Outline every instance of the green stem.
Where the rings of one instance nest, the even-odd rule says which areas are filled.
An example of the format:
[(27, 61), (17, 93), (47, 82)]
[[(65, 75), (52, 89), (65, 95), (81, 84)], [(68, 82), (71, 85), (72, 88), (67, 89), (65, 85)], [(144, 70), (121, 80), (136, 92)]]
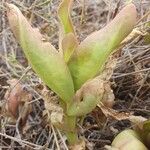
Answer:
[[(64, 122), (63, 127), (62, 129), (65, 134), (67, 137), (67, 138), (69, 145), (73, 145), (77, 143), (78, 141), (78, 135), (76, 127), (76, 118), (77, 120), (76, 116), (68, 116), (66, 113), (68, 112), (66, 112), (64, 118)], [(63, 109), (63, 110), (67, 110), (67, 106), (65, 105), (68, 105), (64, 103), (64, 101), (60, 100), (60, 104)], [(70, 105), (68, 103), (69, 107)]]
[(65, 133), (67, 137), (67, 139), (69, 143), (69, 145), (73, 145), (77, 143), (78, 143), (78, 136), (76, 128), (76, 117), (72, 116), (66, 116), (65, 123), (65, 125), (66, 123), (69, 130), (66, 130)]

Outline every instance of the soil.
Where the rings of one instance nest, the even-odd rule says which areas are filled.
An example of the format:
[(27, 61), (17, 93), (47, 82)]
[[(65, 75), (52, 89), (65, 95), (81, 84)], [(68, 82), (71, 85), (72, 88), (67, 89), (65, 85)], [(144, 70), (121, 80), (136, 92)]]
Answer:
[[(30, 150), (34, 149), (53, 150), (57, 149), (66, 150), (68, 149), (65, 143), (66, 137), (60, 134), (60, 131), (46, 122), (42, 112), (45, 110), (43, 99), (40, 93), (38, 92), (42, 86), (41, 81), (32, 70), (28, 68), (28, 63), (23, 54), (20, 47), (14, 37), (10, 29), (6, 15), (6, 9), (4, 3), (7, 2), (17, 5), (23, 13), (29, 20), (33, 26), (39, 28), (42, 33), (57, 49), (58, 47), (58, 26), (57, 9), (60, 2), (59, 0), (47, 0), (47, 2), (43, 0), (1, 0), (0, 3), (0, 149), (9, 150)], [(150, 45), (144, 43), (143, 35), (139, 35), (127, 44), (123, 46), (117, 54), (117, 64), (111, 79), (112, 90), (113, 89), (115, 97), (115, 102), (113, 109), (119, 112), (129, 113), (137, 116), (141, 116), (148, 119), (150, 118)], [(124, 6), (125, 2), (124, 0), (75, 0), (73, 7), (72, 16), (79, 41), (81, 41), (88, 35), (94, 31), (100, 29), (108, 23), (120, 9)], [(87, 115), (84, 120), (83, 127), (79, 126), (79, 134), (85, 138), (86, 144), (86, 148), (90, 150), (103, 150), (106, 145), (111, 145), (112, 140), (118, 133), (124, 129), (133, 127), (133, 124), (128, 119), (122, 120), (118, 120), (110, 116), (105, 117), (98, 106), (93, 112)], [(8, 116), (2, 111), (6, 98), (4, 97), (10, 86), (8, 81), (15, 78), (16, 78), (26, 91), (32, 94), (32, 110), (27, 118), (27, 122), (23, 129), (20, 129), (17, 122), (10, 121)], [(142, 33), (148, 32), (149, 28), (144, 24), (149, 20), (142, 17), (149, 11), (150, 1), (148, 0), (134, 0), (138, 13), (138, 20), (143, 18), (136, 26)], [(51, 92), (51, 96), (55, 98), (55, 94)]]

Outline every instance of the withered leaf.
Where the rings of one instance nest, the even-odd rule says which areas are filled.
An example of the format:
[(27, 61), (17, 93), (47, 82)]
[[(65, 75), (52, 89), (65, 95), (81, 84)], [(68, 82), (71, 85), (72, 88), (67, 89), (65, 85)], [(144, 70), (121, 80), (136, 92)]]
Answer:
[(75, 144), (76, 145), (70, 146), (70, 150), (85, 150), (86, 144), (84, 139), (81, 139), (80, 142)]
[(27, 104), (28, 102), (32, 100), (32, 96), (29, 92), (25, 91), (23, 87), (19, 82), (17, 79), (11, 79), (13, 80), (9, 80), (8, 82), (10, 85), (10, 89), (6, 92), (5, 97), (6, 100), (5, 105), (6, 110), (8, 115), (13, 118), (16, 119), (21, 118), (21, 123), (22, 125), (25, 124), (27, 117), (31, 110), (31, 105)]

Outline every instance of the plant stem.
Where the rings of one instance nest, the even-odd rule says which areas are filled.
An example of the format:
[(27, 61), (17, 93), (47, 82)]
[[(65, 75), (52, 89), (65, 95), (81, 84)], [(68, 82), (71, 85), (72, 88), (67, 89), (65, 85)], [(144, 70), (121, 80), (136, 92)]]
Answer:
[(76, 128), (76, 117), (72, 116), (66, 116), (65, 123), (65, 125), (66, 123), (69, 130), (65, 132), (67, 137), (67, 139), (69, 143), (69, 145), (73, 145), (77, 143), (78, 141), (78, 136)]
[[(65, 112), (64, 121), (63, 128), (62, 128), (67, 138), (69, 145), (76, 145), (74, 144), (78, 143), (78, 135), (76, 127), (76, 118), (77, 120), (76, 116), (69, 116), (68, 117), (67, 112)], [(60, 104), (63, 109), (63, 110), (67, 110), (67, 107), (71, 105), (66, 106), (68, 105), (63, 102), (65, 101), (60, 100)]]

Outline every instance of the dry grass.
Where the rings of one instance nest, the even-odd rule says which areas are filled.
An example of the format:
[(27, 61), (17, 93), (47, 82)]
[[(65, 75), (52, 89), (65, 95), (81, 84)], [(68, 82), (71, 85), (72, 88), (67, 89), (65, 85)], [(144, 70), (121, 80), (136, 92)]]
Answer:
[[(60, 132), (60, 131), (44, 121), (42, 113), (44, 108), (42, 97), (39, 93), (37, 87), (41, 86), (41, 81), (32, 71), (28, 66), (28, 64), (10, 29), (6, 18), (6, 14), (4, 4), (5, 0), (1, 0), (0, 3), (0, 74), (0, 149), (15, 150), (30, 150), (34, 149), (47, 150), (61, 149), (67, 150), (68, 148), (65, 142), (66, 138)], [(147, 118), (150, 118), (150, 50), (150, 46), (143, 44), (143, 38), (139, 35), (138, 37), (123, 47), (121, 52), (118, 55), (118, 62), (112, 78), (112, 86), (114, 90), (116, 103), (113, 108), (119, 111), (131, 112), (136, 115), (141, 115)], [(117, 7), (121, 8), (125, 1), (120, 1), (120, 5), (116, 0), (107, 1), (109, 0), (84, 0), (86, 1), (76, 0), (73, 9), (72, 17), (77, 31), (79, 40), (83, 39), (90, 33), (103, 27), (112, 17)], [(57, 48), (58, 44), (58, 29), (57, 8), (60, 0), (7, 0), (7, 2), (11, 2), (17, 5), (29, 19), (34, 26), (40, 28), (41, 31)], [(9, 86), (7, 81), (14, 78), (16, 78), (24, 85), (25, 89), (32, 93), (33, 97), (32, 106), (32, 111), (28, 117), (27, 124), (22, 131), (19, 130), (17, 124), (11, 124), (8, 119), (1, 113), (3, 103), (5, 102), (4, 96)], [(128, 120), (122, 121), (118, 121), (108, 118), (105, 121), (102, 128), (101, 123), (100, 113), (94, 113), (98, 111), (96, 110), (87, 116), (84, 121), (84, 126), (80, 128), (80, 134), (86, 138), (86, 142), (87, 148), (91, 150), (104, 149), (104, 146), (111, 143), (113, 137), (122, 129), (132, 126)], [(150, 0), (137, 1), (135, 0), (138, 10), (140, 19), (148, 11), (148, 7), (150, 4)], [(136, 25), (145, 32), (144, 22), (148, 21), (144, 19)]]

